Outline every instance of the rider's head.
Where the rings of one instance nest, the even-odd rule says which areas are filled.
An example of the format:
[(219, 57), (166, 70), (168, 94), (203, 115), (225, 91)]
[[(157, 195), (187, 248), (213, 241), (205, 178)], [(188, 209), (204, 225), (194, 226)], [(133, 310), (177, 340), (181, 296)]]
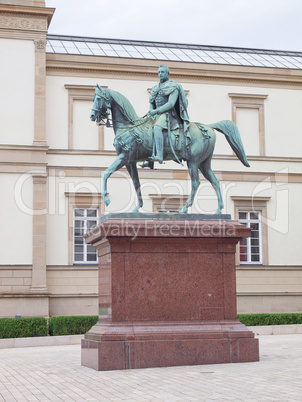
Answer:
[(161, 82), (167, 81), (169, 78), (169, 70), (168, 66), (164, 65), (160, 65), (158, 69), (158, 75), (160, 79)]

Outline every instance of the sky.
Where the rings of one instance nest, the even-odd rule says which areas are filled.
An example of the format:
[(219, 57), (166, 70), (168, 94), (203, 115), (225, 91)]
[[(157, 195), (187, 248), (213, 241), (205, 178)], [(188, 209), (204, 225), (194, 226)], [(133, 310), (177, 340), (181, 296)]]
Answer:
[(109, 38), (142, 40), (220, 46), (243, 47), (247, 48), (302, 51), (302, 0), (104, 0), (46, 0), (46, 6), (56, 8), (49, 30), (50, 34), (86, 36), (100, 38)]

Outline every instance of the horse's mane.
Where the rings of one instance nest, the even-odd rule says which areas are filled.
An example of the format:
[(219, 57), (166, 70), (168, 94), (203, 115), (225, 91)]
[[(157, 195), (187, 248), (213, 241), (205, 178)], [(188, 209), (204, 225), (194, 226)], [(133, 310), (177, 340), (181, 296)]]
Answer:
[(133, 122), (139, 119), (139, 117), (136, 113), (132, 105), (128, 99), (125, 96), (118, 92), (111, 89), (105, 89), (108, 93), (114, 100), (117, 103), (125, 117), (129, 122)]

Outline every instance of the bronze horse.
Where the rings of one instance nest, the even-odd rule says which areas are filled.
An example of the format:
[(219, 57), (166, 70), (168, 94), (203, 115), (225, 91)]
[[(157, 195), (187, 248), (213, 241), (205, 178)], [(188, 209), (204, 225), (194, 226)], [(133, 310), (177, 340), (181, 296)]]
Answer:
[[(137, 196), (137, 204), (132, 212), (138, 212), (143, 203), (137, 166), (138, 161), (144, 162), (150, 158), (153, 152), (152, 129), (152, 118), (147, 115), (142, 118), (138, 117), (133, 107), (127, 98), (118, 92), (110, 89), (104, 89), (97, 85), (93, 102), (93, 106), (90, 119), (98, 124), (105, 124), (104, 120), (108, 119), (106, 125), (110, 127), (109, 115), (113, 116), (111, 120), (115, 135), (114, 145), (118, 156), (114, 162), (107, 168), (103, 176), (102, 193), (106, 207), (110, 202), (107, 192), (107, 179), (116, 171), (125, 166), (131, 176)], [(167, 132), (165, 135), (164, 160), (173, 160), (178, 163), (182, 160), (186, 161), (192, 184), (192, 189), (188, 200), (180, 212), (185, 214), (193, 203), (200, 182), (199, 170), (212, 185), (217, 195), (218, 207), (216, 213), (220, 214), (224, 207), (219, 182), (211, 168), (211, 161), (216, 140), (216, 135), (214, 129), (224, 134), (231, 147), (239, 159), (245, 166), (249, 167), (238, 128), (232, 121), (224, 120), (213, 124), (207, 125), (192, 122), (189, 129), (190, 137), (190, 145), (186, 144), (184, 136), (179, 135), (173, 135), (173, 144), (171, 138), (167, 139)]]

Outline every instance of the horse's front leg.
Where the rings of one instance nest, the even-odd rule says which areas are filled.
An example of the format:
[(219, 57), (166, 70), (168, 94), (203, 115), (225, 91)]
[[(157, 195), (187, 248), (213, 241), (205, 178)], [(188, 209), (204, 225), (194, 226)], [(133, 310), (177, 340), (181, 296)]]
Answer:
[(134, 213), (139, 212), (139, 210), (143, 205), (142, 197), (141, 192), (141, 188), (136, 163), (131, 163), (127, 165), (126, 166), (126, 167), (130, 175), (133, 182), (134, 187), (137, 195), (137, 204), (135, 208), (133, 210)]
[(111, 175), (113, 173), (123, 167), (126, 163), (127, 158), (125, 154), (121, 153), (117, 158), (105, 171), (102, 178), (102, 193), (105, 205), (107, 206), (110, 204), (110, 200), (108, 196), (107, 189), (107, 180)]

